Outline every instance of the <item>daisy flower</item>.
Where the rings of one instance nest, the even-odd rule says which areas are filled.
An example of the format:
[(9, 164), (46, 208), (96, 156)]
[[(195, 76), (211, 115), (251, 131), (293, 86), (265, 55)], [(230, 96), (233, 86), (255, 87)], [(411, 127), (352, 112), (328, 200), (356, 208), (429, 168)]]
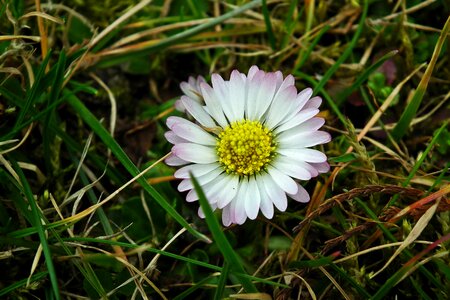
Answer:
[[(264, 72), (253, 65), (247, 75), (234, 70), (229, 80), (225, 80), (218, 74), (212, 74), (212, 86), (206, 83), (202, 76), (180, 84), (184, 94), (176, 106), (191, 116), (192, 121), (180, 117), (172, 116), (167, 119), (167, 125), (170, 130), (165, 135), (168, 141), (173, 144), (172, 155), (165, 161), (168, 165), (181, 167), (173, 175), (182, 180), (178, 187), (179, 192), (188, 191), (186, 199), (189, 203), (199, 199), (190, 179), (190, 171), (197, 178), (213, 210), (222, 209), (222, 221), (225, 226), (232, 224), (243, 224), (247, 218), (254, 220), (260, 211), (267, 218), (272, 218), (274, 214), (274, 206), (281, 211), (286, 211), (288, 198), (305, 203), (310, 200), (309, 193), (297, 182), (311, 179), (319, 174), (330, 171), (326, 155), (311, 147), (329, 142), (331, 138), (327, 132), (319, 131), (325, 120), (317, 116), (321, 102), (321, 97), (311, 97), (313, 92), (310, 88), (298, 92), (294, 84), (294, 78), (291, 74), (284, 78), (281, 72)], [(204, 217), (200, 207), (199, 216)]]

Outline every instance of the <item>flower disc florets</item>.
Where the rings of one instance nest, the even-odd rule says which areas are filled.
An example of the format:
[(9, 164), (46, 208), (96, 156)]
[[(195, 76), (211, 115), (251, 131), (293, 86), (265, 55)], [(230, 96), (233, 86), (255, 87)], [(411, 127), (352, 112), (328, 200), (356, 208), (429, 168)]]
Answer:
[(272, 160), (276, 148), (274, 144), (272, 133), (258, 121), (242, 120), (233, 123), (227, 126), (218, 136), (217, 151), (219, 161), (226, 172), (242, 176), (247, 175), (251, 175), (265, 168), (268, 163)]

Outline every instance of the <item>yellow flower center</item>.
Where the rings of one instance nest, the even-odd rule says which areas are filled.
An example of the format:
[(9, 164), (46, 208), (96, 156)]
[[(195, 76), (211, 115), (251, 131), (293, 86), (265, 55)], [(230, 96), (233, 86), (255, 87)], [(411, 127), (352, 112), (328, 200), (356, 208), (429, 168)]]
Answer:
[(251, 175), (265, 168), (268, 163), (272, 160), (276, 146), (273, 140), (272, 132), (257, 121), (243, 120), (229, 124), (218, 136), (217, 151), (219, 161), (227, 173), (231, 173), (243, 176)]

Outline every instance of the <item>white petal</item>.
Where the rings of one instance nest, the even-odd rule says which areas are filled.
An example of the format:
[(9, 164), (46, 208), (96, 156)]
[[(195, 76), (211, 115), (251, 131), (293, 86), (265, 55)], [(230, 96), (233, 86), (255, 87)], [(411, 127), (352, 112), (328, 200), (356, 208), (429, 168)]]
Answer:
[(217, 207), (221, 209), (228, 205), (236, 195), (238, 191), (239, 185), (239, 177), (234, 175), (232, 175), (226, 174), (228, 175), (228, 179), (226, 183), (225, 183), (223, 187), (223, 192), (224, 190), (225, 194), (218, 198), (217, 205)]
[(321, 97), (317, 96), (311, 98), (305, 105), (303, 109), (310, 108), (319, 108), (322, 102), (322, 101)]
[(231, 205), (228, 205), (224, 207), (222, 211), (222, 221), (223, 225), (227, 227), (231, 225), (232, 221), (231, 220)]
[(186, 110), (184, 105), (181, 100), (182, 99), (179, 99), (175, 101), (174, 105), (175, 109), (181, 112), (185, 112)]
[(263, 214), (267, 219), (271, 219), (273, 217), (274, 213), (273, 204), (266, 191), (262, 177), (262, 176), (258, 175), (257, 174), (256, 179), (261, 200), (260, 205), (260, 209)]
[(277, 169), (272, 166), (268, 168), (268, 172), (272, 178), (277, 184), (281, 189), (288, 193), (293, 194), (297, 192), (297, 185), (293, 179), (285, 174), (281, 172)]
[(280, 135), (277, 139), (280, 149), (291, 148), (301, 148), (310, 147), (321, 144), (327, 143), (332, 139), (329, 133), (322, 131), (315, 131), (313, 132), (302, 132), (298, 134), (292, 135), (286, 135), (282, 136)]
[(295, 115), (287, 121), (285, 122), (281, 122), (279, 127), (274, 130), (275, 133), (280, 133), (297, 126), (310, 119), (311, 119), (319, 113), (319, 110), (315, 108), (312, 108), (308, 109), (302, 110)]
[(265, 125), (270, 129), (276, 127), (286, 116), (291, 111), (294, 104), (296, 92), (295, 86), (289, 86), (280, 92), (275, 96), (269, 109), (267, 113)]
[(221, 201), (225, 203), (229, 203), (233, 199), (237, 192), (237, 188), (239, 180), (238, 176), (228, 175), (230, 174), (222, 173), (218, 179), (210, 183), (208, 187), (208, 191), (209, 192), (205, 193), (210, 203), (215, 203), (216, 207), (218, 202)]
[(172, 144), (185, 143), (189, 142), (188, 141), (182, 138), (177, 135), (172, 131), (168, 131), (164, 133), (164, 135), (168, 142)]
[(191, 143), (182, 143), (174, 145), (172, 149), (172, 153), (176, 156), (186, 161), (203, 164), (207, 164), (212, 163), (217, 161), (217, 156), (215, 152), (214, 148), (209, 147), (202, 145)]
[(215, 146), (217, 142), (215, 138), (204, 130), (199, 126), (190, 122), (178, 123), (172, 126), (172, 131), (176, 133), (180, 137), (185, 139), (191, 142), (204, 145)]
[(203, 127), (212, 128), (216, 126), (216, 124), (211, 117), (205, 110), (202, 105), (195, 101), (187, 97), (182, 97), (181, 100), (183, 104), (186, 109)]
[(276, 80), (276, 92), (278, 92), (283, 82), (283, 76), (281, 72), (282, 71), (277, 71), (275, 72)]
[(224, 115), (220, 101), (219, 101), (215, 92), (208, 84), (204, 83), (201, 84), (201, 89), (205, 102), (206, 105), (210, 114), (220, 126), (225, 127), (229, 124), (228, 123)]
[(195, 177), (199, 177), (204, 175), (220, 167), (221, 166), (217, 163), (213, 163), (209, 164), (193, 164), (186, 166), (183, 167), (177, 170), (174, 174), (175, 177), (184, 179), (186, 178), (190, 178), (190, 176), (189, 172), (193, 172), (192, 173)]
[(268, 174), (262, 176), (262, 182), (265, 186), (265, 190), (269, 198), (272, 202), (277, 208), (277, 209), (281, 211), (285, 211), (287, 207), (287, 202), (286, 193), (273, 181), (272, 177)]
[[(288, 75), (281, 84), (278, 88), (277, 90), (277, 94), (279, 93), (288, 87), (296, 85), (295, 84), (295, 79), (292, 75)], [(294, 91), (296, 91), (295, 93), (297, 94), (297, 90)]]
[(186, 196), (186, 201), (189, 202), (193, 202), (198, 200), (199, 198), (195, 190), (196, 189), (191, 189), (193, 190), (190, 190)]
[(167, 158), (165, 159), (165, 163), (170, 166), (179, 166), (188, 164), (189, 162), (182, 159), (172, 154)]
[(273, 163), (276, 168), (283, 173), (297, 179), (303, 180), (307, 180), (311, 179), (311, 173), (310, 173), (305, 165), (306, 163), (304, 162), (292, 160), (284, 156), (279, 156)]
[(330, 164), (329, 166), (328, 162), (324, 162), (322, 163), (309, 163), (320, 173), (325, 173), (329, 172), (330, 168)]
[(249, 79), (247, 80), (251, 80), (255, 74), (259, 71), (259, 68), (255, 65), (253, 65), (249, 70), (247, 78)]
[(262, 83), (258, 90), (256, 101), (257, 106), (256, 109), (256, 114), (255, 119), (260, 120), (263, 115), (267, 110), (273, 100), (277, 84), (277, 78), (275, 73), (266, 73), (262, 81)]
[(235, 69), (231, 74), (229, 85), (230, 99), (232, 106), (234, 118), (229, 120), (231, 122), (242, 120), (244, 116), (246, 97), (246, 89), (245, 82), (240, 73)]
[[(196, 178), (200, 186), (204, 187), (203, 186), (217, 178), (223, 171), (223, 169), (222, 168), (218, 168), (214, 170)], [(187, 178), (187, 179), (182, 180), (178, 186), (178, 190), (181, 192), (193, 189), (194, 187), (192, 182), (191, 179)]]
[(263, 84), (263, 80), (265, 76), (265, 72), (260, 70), (256, 72), (256, 74), (250, 79), (252, 80), (247, 80), (247, 87), (248, 91), (247, 95), (245, 111), (247, 119), (252, 120), (257, 120), (256, 118), (258, 110), (258, 101), (259, 91)]
[(324, 162), (327, 160), (327, 156), (323, 153), (317, 150), (313, 149), (308, 149), (304, 148), (306, 149), (278, 149), (278, 153), (279, 153), (291, 159), (300, 160), (308, 162), (319, 163)]
[(307, 191), (299, 184), (298, 185), (298, 192), (295, 194), (289, 194), (290, 197), (297, 202), (306, 203), (310, 201), (310, 197)]
[(247, 215), (249, 219), (254, 220), (257, 216), (259, 211), (260, 205), (260, 200), (261, 202), (260, 196), (257, 184), (253, 175), (249, 180), (249, 184), (246, 192), (245, 205), (245, 210)]
[[(198, 214), (200, 218), (204, 219), (205, 217), (205, 215), (202, 208), (200, 206), (198, 209)], [(217, 207), (213, 204), (210, 204), (211, 208), (213, 212), (215, 211)]]
[(217, 99), (221, 106), (225, 115), (229, 121), (230, 120), (235, 119), (234, 112), (233, 108), (232, 107), (231, 99), (229, 91), (229, 83), (228, 81), (224, 81), (222, 77), (220, 75), (216, 74), (212, 74), (211, 80), (213, 89), (216, 95)]
[(231, 208), (231, 212), (234, 216), (232, 217), (233, 223), (236, 223), (240, 225), (244, 223), (247, 217), (247, 215), (245, 209), (246, 196), (247, 196), (246, 192), (248, 188), (248, 180), (245, 178), (240, 181), (240, 183), (239, 190), (237, 195), (233, 200), (231, 203), (232, 204)]
[(297, 107), (296, 105), (297, 112), (305, 107), (310, 100), (311, 95), (312, 97), (313, 91), (311, 88), (307, 88), (299, 92), (296, 98)]

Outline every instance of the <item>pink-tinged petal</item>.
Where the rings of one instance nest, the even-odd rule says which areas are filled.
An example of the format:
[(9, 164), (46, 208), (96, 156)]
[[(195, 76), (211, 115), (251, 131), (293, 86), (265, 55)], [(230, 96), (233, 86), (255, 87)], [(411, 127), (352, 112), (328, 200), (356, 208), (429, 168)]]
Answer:
[(283, 73), (282, 75), (281, 71), (277, 71), (274, 73), (276, 77), (276, 89), (277, 93), (280, 88), (283, 82)]
[(230, 226), (232, 222), (231, 219), (231, 205), (226, 205), (222, 210), (222, 222), (225, 227), (226, 227)]
[(198, 76), (196, 80), (194, 77), (190, 76), (188, 80), (188, 82), (183, 82), (179, 85), (184, 94), (189, 97), (199, 102), (203, 101), (202, 100), (202, 96), (200, 90), (200, 86), (199, 88), (200, 83), (205, 82), (205, 80), (202, 76)]
[(172, 149), (172, 153), (176, 156), (186, 161), (195, 163), (206, 164), (212, 163), (217, 161), (217, 155), (214, 148), (202, 145), (190, 143), (182, 143), (174, 145)]
[(195, 190), (196, 189), (191, 189), (193, 190), (190, 190), (186, 196), (186, 201), (189, 202), (193, 202), (198, 200), (199, 198)]
[[(199, 206), (198, 213), (199, 217), (203, 219), (205, 218), (205, 215), (202, 208), (200, 207)], [(215, 211), (217, 207), (216, 208), (214, 204), (210, 204), (212, 211)]]
[(260, 207), (260, 201), (261, 203), (260, 195), (259, 193), (257, 184), (254, 177), (250, 177), (245, 199), (245, 211), (249, 219), (253, 220), (257, 217)]
[(303, 108), (303, 109), (312, 108), (319, 108), (322, 102), (322, 98), (318, 96), (314, 96), (316, 97), (313, 97), (307, 102)]
[(264, 174), (266, 175), (261, 176), (262, 182), (265, 188), (265, 190), (269, 198), (276, 208), (281, 211), (285, 211), (287, 207), (287, 199), (286, 194), (278, 185), (272, 178), (269, 174)]
[(283, 134), (284, 132), (301, 124), (311, 119), (319, 113), (319, 109), (312, 108), (308, 109), (302, 110), (285, 122), (281, 122), (279, 127), (274, 130), (275, 133), (279, 133)]
[(269, 109), (267, 113), (265, 124), (267, 128), (272, 129), (278, 125), (287, 115), (291, 111), (294, 104), (295, 94), (296, 96), (296, 90), (295, 86), (289, 86), (280, 92), (275, 96)]
[(313, 132), (304, 132), (297, 134), (293, 135), (289, 135), (279, 136), (277, 140), (278, 140), (279, 146), (280, 149), (291, 148), (302, 148), (315, 146), (321, 144), (327, 143), (332, 139), (329, 133), (322, 131), (315, 131)]
[(267, 193), (263, 182), (261, 176), (257, 176), (256, 182), (257, 182), (259, 192), (261, 201), (260, 202), (260, 209), (263, 214), (267, 219), (271, 219), (272, 218), (274, 214), (274, 210), (272, 201)]
[(325, 121), (323, 118), (314, 117), (294, 127), (287, 130), (288, 131), (292, 132), (296, 132), (298, 133), (304, 131), (302, 132), (311, 131), (316, 131), (322, 127), (324, 125)]
[(216, 124), (211, 117), (208, 112), (204, 109), (202, 105), (195, 101), (190, 98), (184, 96), (180, 99), (186, 109), (194, 118), (197, 122), (203, 126), (203, 127), (212, 128), (216, 126)]
[(237, 196), (236, 196), (231, 203), (232, 204), (231, 211), (234, 215), (233, 219), (233, 223), (236, 223), (240, 225), (244, 223), (247, 218), (247, 215), (245, 209), (246, 196), (247, 196), (246, 192), (248, 188), (248, 180), (245, 178), (240, 181), (240, 184)]
[[(200, 186), (203, 186), (217, 178), (223, 171), (223, 169), (219, 168), (217, 168), (203, 175), (196, 178), (199, 183)], [(178, 190), (181, 192), (189, 190), (194, 189), (193, 183), (192, 183), (191, 179), (187, 178), (187, 179), (182, 180), (178, 186)]]
[(231, 101), (229, 86), (229, 82), (228, 81), (224, 81), (222, 77), (220, 75), (216, 74), (212, 74), (211, 78), (213, 90), (214, 90), (217, 98), (220, 103), (221, 106), (224, 113), (228, 120), (235, 119), (234, 112)]
[(245, 81), (237, 70), (234, 70), (231, 74), (229, 85), (230, 97), (230, 101), (232, 106), (233, 112), (233, 118), (228, 120), (231, 122), (242, 120), (244, 116), (246, 97), (246, 86)]
[(229, 204), (232, 200), (237, 194), (239, 186), (239, 177), (234, 175), (226, 175), (228, 176), (228, 180), (227, 181), (223, 187), (223, 191), (226, 193), (218, 199), (217, 203), (217, 207), (221, 209), (229, 205)]
[(319, 163), (324, 162), (327, 160), (327, 156), (323, 153), (317, 150), (313, 149), (308, 149), (304, 148), (306, 149), (278, 149), (278, 153), (279, 153), (291, 159), (304, 161), (307, 162)]
[(172, 131), (180, 137), (194, 143), (204, 145), (215, 146), (217, 142), (215, 138), (204, 130), (199, 126), (193, 123), (189, 122), (187, 123), (177, 123), (172, 126)]
[(306, 203), (310, 201), (310, 197), (308, 193), (304, 188), (304, 187), (299, 184), (298, 185), (298, 190), (296, 194), (289, 194), (290, 197), (297, 202)]
[(292, 178), (276, 169), (276, 168), (272, 166), (268, 168), (268, 172), (277, 185), (283, 190), (288, 193), (293, 194), (297, 192), (297, 186), (295, 182)]
[(172, 131), (166, 131), (164, 135), (168, 142), (172, 144), (185, 143), (189, 142), (188, 141), (182, 138), (177, 135)]
[(285, 123), (290, 120), (300, 112), (303, 108), (312, 94), (313, 93), (312, 89), (308, 88), (307, 88), (303, 90), (298, 94), (293, 102), (292, 108), (290, 109), (284, 118), (280, 123), (281, 124)]
[(265, 72), (261, 70), (256, 72), (256, 73), (251, 80), (247, 80), (247, 87), (248, 91), (247, 95), (245, 111), (246, 115), (246, 118), (253, 121), (256, 120), (258, 108), (258, 104), (259, 100), (258, 98), (260, 89), (263, 85), (263, 80), (265, 76)]
[(184, 105), (181, 100), (182, 99), (179, 99), (175, 101), (174, 106), (176, 110), (184, 113), (186, 110), (186, 109)]
[(225, 127), (229, 124), (228, 123), (224, 115), (220, 101), (219, 101), (215, 92), (208, 84), (202, 82), (201, 86), (201, 90), (209, 113), (220, 126)]
[(277, 83), (277, 77), (275, 73), (267, 73), (262, 81), (262, 85), (259, 87), (258, 91), (256, 104), (257, 104), (256, 108), (256, 112), (255, 119), (259, 121), (273, 101)]
[(330, 166), (328, 162), (325, 162), (321, 163), (309, 163), (320, 173), (325, 173), (329, 172), (330, 168)]
[[(279, 155), (273, 163), (273, 164), (279, 171), (287, 175), (300, 180), (307, 180), (311, 179), (311, 174), (308, 170), (305, 162), (291, 160), (284, 156), (280, 156)], [(292, 194), (294, 193), (289, 193)]]
[(174, 173), (174, 177), (183, 179), (190, 178), (190, 171), (195, 177), (199, 177), (204, 175), (220, 167), (221, 166), (217, 163), (213, 163), (209, 164), (193, 164), (185, 166), (179, 169)]
[(305, 108), (305, 107), (310, 100), (311, 97), (313, 93), (313, 90), (310, 88), (305, 88), (305, 89), (299, 92), (296, 98), (296, 104), (297, 102), (296, 111), (297, 112)]
[(172, 155), (165, 159), (165, 163), (170, 166), (180, 166), (188, 164), (189, 162), (182, 159), (172, 154)]
[[(288, 75), (284, 80), (278, 88), (277, 90), (277, 94), (281, 92), (285, 89), (292, 86), (296, 87), (295, 86), (295, 79), (292, 75)], [(297, 94), (297, 90), (295, 89), (295, 94)]]
[(251, 80), (254, 76), (259, 70), (259, 68), (257, 66), (253, 65), (249, 70), (247, 78), (249, 79), (247, 80)]

